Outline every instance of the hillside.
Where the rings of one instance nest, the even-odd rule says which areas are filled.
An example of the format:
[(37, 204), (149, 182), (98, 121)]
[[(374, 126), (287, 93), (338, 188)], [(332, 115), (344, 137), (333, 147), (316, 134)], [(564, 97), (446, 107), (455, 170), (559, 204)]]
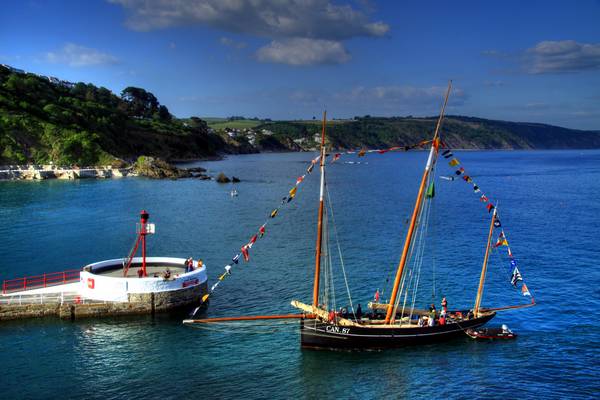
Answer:
[[(251, 119), (240, 117), (202, 119), (195, 117), (180, 119), (174, 118), (152, 93), (136, 87), (125, 88), (119, 96), (104, 88), (90, 84), (65, 82), (55, 78), (26, 73), (10, 67), (0, 66), (0, 164), (47, 163), (51, 161), (60, 165), (117, 165), (134, 160), (141, 155), (160, 157), (170, 161), (209, 157), (230, 153), (248, 153), (262, 151), (295, 151), (315, 149), (321, 122), (315, 120), (303, 121), (278, 121)], [(450, 116), (445, 119), (443, 130), (445, 140), (452, 148), (486, 149), (553, 149), (600, 148), (600, 132), (582, 131), (541, 124), (507, 122), (460, 116)], [(328, 126), (328, 135), (331, 146), (340, 149), (373, 148), (412, 144), (431, 137), (436, 118), (393, 117), (387, 118), (365, 116), (352, 119), (331, 121)]]
[(172, 117), (167, 109), (150, 93), (138, 88), (125, 88), (120, 98), (107, 89), (89, 84), (60, 81), (56, 78), (44, 77), (33, 74), (14, 72), (0, 65), (0, 164), (15, 163), (45, 163), (89, 165), (120, 163), (119, 159), (132, 160), (141, 155), (159, 156), (168, 159), (190, 159), (216, 155), (220, 152), (231, 150), (221, 136), (210, 133), (205, 122), (197, 118), (179, 120)]
[[(453, 148), (476, 149), (551, 149), (600, 148), (600, 133), (596, 131), (582, 131), (542, 124), (499, 121), (460, 116), (449, 116), (444, 119), (443, 129), (444, 141)], [(421, 118), (407, 117), (382, 118), (378, 117), (362, 117), (352, 120), (336, 121), (328, 126), (328, 136), (333, 148), (348, 149), (365, 147), (376, 148), (412, 144), (422, 140), (431, 138), (438, 117)], [(292, 122), (269, 122), (256, 128), (271, 130), (276, 138), (291, 138), (305, 147), (313, 147), (316, 143), (314, 135), (320, 133), (320, 126), (313, 121), (296, 121)]]

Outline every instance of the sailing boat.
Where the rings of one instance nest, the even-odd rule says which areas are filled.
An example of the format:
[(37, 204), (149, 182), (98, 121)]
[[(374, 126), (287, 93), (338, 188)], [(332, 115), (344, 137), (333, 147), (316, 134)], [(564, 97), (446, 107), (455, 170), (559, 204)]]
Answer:
[[(312, 305), (293, 300), (290, 304), (311, 316), (300, 320), (301, 347), (326, 348), (381, 348), (396, 347), (410, 344), (440, 342), (458, 335), (463, 335), (466, 330), (480, 327), (495, 317), (496, 311), (481, 309), (481, 303), (493, 230), (497, 211), (495, 207), (491, 218), (489, 234), (477, 293), (473, 309), (448, 311), (444, 310), (447, 316), (443, 323), (431, 326), (422, 322), (427, 319), (435, 319), (435, 311), (414, 309), (414, 299), (412, 306), (406, 306), (406, 299), (410, 298), (411, 280), (407, 275), (407, 265), (415, 247), (415, 236), (426, 220), (427, 200), (433, 196), (433, 171), (437, 159), (440, 142), (439, 132), (451, 87), (450, 82), (448, 88), (434, 134), (420, 185), (390, 297), (387, 303), (369, 303), (373, 311), (368, 318), (357, 318), (356, 314), (351, 315), (329, 311), (321, 304), (319, 296), (320, 290), (322, 258), (324, 194), (326, 185), (325, 164), (325, 116), (321, 138), (320, 191), (313, 293)], [(405, 299), (401, 305), (402, 292)]]
[(345, 311), (335, 312), (335, 300), (331, 301), (327, 288), (332, 286), (332, 277), (327, 231), (330, 218), (323, 218), (326, 212), (325, 201), (327, 189), (325, 175), (326, 112), (323, 117), (319, 158), (320, 170), (320, 182), (315, 263), (312, 303), (308, 304), (294, 299), (290, 304), (303, 312), (298, 314), (215, 318), (183, 321), (193, 324), (242, 321), (300, 318), (301, 346), (307, 348), (360, 349), (397, 347), (412, 344), (441, 342), (457, 336), (464, 335), (467, 330), (481, 327), (495, 317), (498, 310), (526, 307), (535, 304), (533, 300), (531, 304), (490, 309), (481, 308), (481, 303), (494, 228), (500, 224), (497, 215), (497, 207), (488, 206), (492, 213), (483, 263), (473, 309), (444, 310), (443, 324), (439, 322), (436, 311), (414, 308), (418, 281), (413, 273), (418, 262), (422, 262), (424, 229), (427, 224), (433, 196), (434, 171), (441, 144), (439, 133), (451, 88), (450, 81), (432, 139), (415, 145), (430, 144), (429, 153), (420, 184), (390, 296), (386, 303), (378, 303), (379, 299), (369, 304), (371, 311), (366, 318), (354, 311), (351, 301), (352, 313)]

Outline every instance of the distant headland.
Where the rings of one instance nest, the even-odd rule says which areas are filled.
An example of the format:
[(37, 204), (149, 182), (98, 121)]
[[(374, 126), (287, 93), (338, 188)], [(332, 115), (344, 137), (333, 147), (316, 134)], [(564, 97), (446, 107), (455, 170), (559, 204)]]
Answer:
[[(50, 164), (72, 168), (79, 166), (105, 166), (117, 171), (132, 167), (141, 155), (160, 158), (170, 162), (215, 158), (221, 155), (281, 151), (312, 151), (318, 146), (316, 136), (320, 129), (320, 120), (273, 121), (239, 117), (221, 118), (175, 118), (153, 94), (141, 88), (127, 87), (118, 96), (106, 88), (80, 82), (76, 83), (26, 72), (7, 65), (0, 65), (0, 165), (18, 165)], [(472, 149), (571, 149), (600, 148), (600, 131), (583, 131), (536, 123), (509, 122), (462, 116), (448, 116), (444, 123), (444, 135), (446, 143), (453, 148)], [(333, 120), (328, 123), (328, 135), (331, 147), (338, 149), (376, 148), (409, 145), (430, 137), (436, 120), (432, 117), (377, 117), (365, 115), (343, 120)]]

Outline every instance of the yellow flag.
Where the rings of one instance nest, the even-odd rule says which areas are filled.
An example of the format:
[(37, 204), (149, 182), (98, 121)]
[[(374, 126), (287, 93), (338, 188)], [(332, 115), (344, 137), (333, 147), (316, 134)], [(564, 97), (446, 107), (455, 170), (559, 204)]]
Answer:
[(289, 196), (293, 198), (296, 195), (297, 187), (293, 187), (289, 192)]
[(270, 215), (271, 218), (275, 218), (276, 214), (277, 216), (278, 210), (279, 209), (274, 209)]
[(459, 165), (459, 161), (455, 158), (453, 158), (449, 163), (450, 167)]

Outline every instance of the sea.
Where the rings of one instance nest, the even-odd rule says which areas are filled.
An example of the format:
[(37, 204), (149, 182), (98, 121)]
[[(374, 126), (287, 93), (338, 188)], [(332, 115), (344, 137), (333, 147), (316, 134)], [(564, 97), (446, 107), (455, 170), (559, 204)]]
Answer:
[[(455, 151), (460, 166), (450, 167), (441, 156), (436, 169), (437, 176), (455, 176), (456, 168), (463, 167), (473, 182), (436, 178), (421, 269), (416, 306), (424, 308), (446, 296), (450, 309), (473, 307), (491, 216), (481, 200), (482, 193), (497, 207), (504, 232), (523, 279), (536, 302), (535, 307), (499, 312), (490, 326), (508, 325), (518, 336), (517, 340), (478, 342), (465, 336), (444, 343), (380, 351), (321, 351), (300, 349), (299, 321), (218, 324), (199, 328), (182, 325), (188, 311), (177, 314), (64, 321), (53, 318), (0, 322), (0, 397), (4, 399), (163, 399), (282, 398), (303, 399), (556, 398), (597, 399), (600, 386), (600, 280), (598, 231), (600, 224), (600, 150), (567, 151)], [(307, 153), (232, 155), (223, 160), (188, 164), (206, 168), (213, 177), (220, 172), (242, 179), (234, 185), (194, 179), (162, 180), (135, 178), (66, 181), (0, 182), (0, 280), (76, 268), (96, 261), (126, 256), (132, 245), (140, 211), (147, 210), (157, 231), (148, 241), (149, 255), (203, 259), (212, 285), (228, 263), (234, 267), (216, 289), (202, 318), (295, 313), (290, 300), (312, 301), (319, 181), (318, 170), (306, 175), (292, 202), (281, 202), (317, 154)], [(426, 151), (357, 155), (345, 154), (327, 168), (329, 219), (331, 272), (336, 307), (362, 304), (363, 311), (377, 289), (387, 298), (397, 265), (427, 155)], [(511, 285), (511, 268), (506, 245), (492, 251), (482, 305), (487, 308), (526, 304), (532, 300)], [(233, 264), (231, 260), (266, 221), (266, 232), (250, 250), (250, 261)], [(268, 215), (281, 205), (276, 218)], [(240, 195), (229, 195), (233, 187)]]

